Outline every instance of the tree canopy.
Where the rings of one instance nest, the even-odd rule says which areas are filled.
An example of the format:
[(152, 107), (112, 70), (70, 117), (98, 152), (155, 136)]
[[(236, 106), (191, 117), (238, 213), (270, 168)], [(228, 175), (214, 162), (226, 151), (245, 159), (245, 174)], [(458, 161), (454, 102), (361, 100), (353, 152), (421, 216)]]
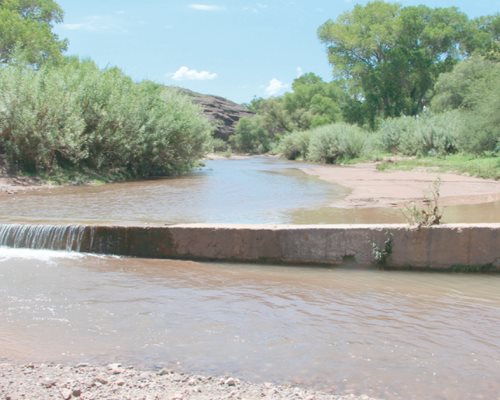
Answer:
[(329, 20), (318, 29), (319, 39), (327, 46), (330, 62), (333, 66), (336, 77), (346, 79), (351, 98), (362, 102), (364, 109), (373, 125), (377, 116), (388, 117), (418, 114), (428, 102), (434, 83), (440, 73), (450, 71), (453, 67), (474, 45), (468, 40), (469, 48), (465, 47), (465, 42), (472, 34), (467, 16), (455, 8), (438, 8), (434, 9), (424, 6), (403, 7), (398, 4), (373, 1), (364, 6), (356, 5), (353, 10), (340, 15), (335, 21)]
[(18, 57), (31, 64), (39, 65), (48, 59), (58, 58), (67, 47), (67, 41), (59, 39), (57, 35), (52, 31), (53, 24), (63, 22), (63, 11), (55, 1), (51, 0), (0, 0), (0, 62), (5, 63), (11, 62), (13, 58)]

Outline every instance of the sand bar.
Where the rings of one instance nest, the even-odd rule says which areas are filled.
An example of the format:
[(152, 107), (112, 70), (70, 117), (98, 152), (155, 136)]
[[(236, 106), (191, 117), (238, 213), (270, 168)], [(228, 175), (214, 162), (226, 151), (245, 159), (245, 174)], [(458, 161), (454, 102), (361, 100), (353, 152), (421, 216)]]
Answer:
[(437, 179), (441, 179), (440, 190), (440, 205), (477, 204), (496, 201), (500, 201), (500, 182), (493, 180), (484, 179), (449, 173), (444, 173), (421, 170), (405, 171), (377, 171), (375, 163), (363, 163), (350, 166), (340, 166), (320, 165), (312, 167), (302, 168), (303, 172), (317, 177), (325, 181), (343, 186), (349, 189), (350, 193), (345, 197), (334, 201), (330, 206), (335, 207), (353, 208), (362, 207), (397, 207), (412, 201), (418, 201), (429, 195), (433, 184)]

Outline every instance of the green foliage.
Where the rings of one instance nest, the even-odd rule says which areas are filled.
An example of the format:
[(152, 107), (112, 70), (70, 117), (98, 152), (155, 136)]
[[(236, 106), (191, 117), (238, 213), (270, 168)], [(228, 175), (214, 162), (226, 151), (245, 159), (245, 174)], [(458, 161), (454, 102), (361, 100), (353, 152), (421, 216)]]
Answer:
[(386, 3), (382, 1), (375, 1), (364, 5), (356, 5), (352, 11), (340, 15), (336, 21), (329, 20), (319, 28), (318, 33), (321, 40), (328, 48), (330, 62), (333, 66), (336, 76), (347, 80), (352, 98), (363, 99), (362, 105), (373, 128), (377, 117), (396, 117), (402, 115), (416, 115), (423, 109), (436, 79), (441, 72), (449, 71), (465, 52), (462, 45), (463, 37), (469, 22), (466, 16), (455, 8), (402, 7), (398, 4)]
[(489, 60), (479, 56), (475, 56), (458, 64), (452, 72), (441, 75), (436, 85), (435, 91), (436, 93), (432, 103), (432, 109), (438, 112), (455, 109), (461, 111), (463, 127), (457, 138), (457, 147), (464, 152), (479, 154), (486, 152), (499, 151), (500, 137), (500, 88), (500, 62)]
[(432, 115), (422, 115), (418, 117), (404, 117), (387, 119), (382, 122), (377, 132), (382, 150), (388, 152), (411, 156), (442, 155), (453, 153), (458, 150), (457, 138), (461, 133), (463, 129), (463, 120), (458, 112), (449, 112), (447, 113)]
[(441, 112), (454, 109), (469, 110), (475, 110), (484, 96), (490, 92), (499, 92), (498, 79), (500, 75), (500, 63), (489, 60), (479, 56), (474, 56), (456, 65), (452, 72), (441, 74), (435, 86), (435, 93), (432, 103), (432, 110), (436, 112)]
[(311, 138), (308, 150), (307, 158), (311, 161), (335, 164), (336, 163), (358, 157), (362, 153), (364, 145), (365, 134), (362, 129), (356, 126), (343, 123), (338, 123), (325, 126), (314, 129), (311, 133)]
[(290, 117), (294, 129), (304, 130), (340, 121), (342, 118), (342, 111), (340, 107), (340, 100), (342, 97), (342, 91), (338, 84), (334, 82), (328, 83), (324, 82), (320, 77), (312, 73), (308, 73), (296, 78), (292, 85), (293, 92), (287, 93), (283, 96), (283, 106)]
[(34, 65), (39, 65), (49, 59), (60, 59), (62, 52), (66, 50), (68, 43), (64, 40), (59, 40), (58, 36), (52, 32), (52, 25), (63, 21), (63, 11), (55, 1), (51, 0), (0, 0), (0, 63), (9, 63), (17, 58)]
[(0, 150), (6, 154), (11, 166), (21, 171), (36, 173), (54, 174), (61, 169), (87, 170), (120, 177), (146, 177), (181, 173), (192, 167), (200, 157), (204, 155), (211, 128), (198, 107), (193, 105), (186, 97), (173, 90), (169, 90), (151, 82), (135, 83), (116, 68), (101, 71), (90, 61), (81, 62), (75, 59), (69, 59), (58, 66), (45, 65), (37, 71), (27, 67), (13, 66), (0, 68)]
[(372, 254), (376, 263), (382, 266), (386, 265), (388, 259), (392, 253), (393, 249), (393, 234), (386, 232), (386, 238), (382, 247), (380, 247), (374, 242), (372, 242)]
[(241, 118), (236, 128), (235, 133), (231, 138), (231, 143), (235, 149), (241, 152), (252, 153), (264, 153), (269, 151), (271, 146), (269, 132), (266, 127), (266, 122), (262, 116), (256, 116), (254, 117), (245, 117)]
[[(280, 97), (274, 97), (267, 99), (257, 98), (250, 103), (249, 108), (258, 114), (260, 120), (254, 123), (253, 129), (262, 128), (267, 132), (266, 143), (261, 147), (269, 149), (269, 144), (278, 141), (281, 135), (294, 131), (301, 131), (328, 124), (342, 120), (342, 106), (345, 96), (340, 86), (337, 82), (326, 83), (320, 77), (312, 73), (303, 75), (295, 80), (292, 85), (293, 91)], [(258, 146), (247, 146), (247, 151), (255, 152)], [(247, 125), (242, 129), (249, 131), (248, 122), (243, 123)], [(264, 137), (254, 133), (254, 137)], [(237, 148), (243, 147), (239, 144)], [(240, 141), (242, 139), (234, 139)]]
[(302, 159), (316, 162), (329, 163), (333, 164), (350, 160), (358, 157), (363, 153), (368, 133), (358, 126), (342, 123), (337, 123), (323, 126), (305, 131), (296, 131), (282, 137), (277, 150), (284, 156), (289, 159)]
[(377, 165), (377, 169), (382, 171), (387, 170), (409, 170), (420, 167), (427, 168), (431, 168), (440, 172), (454, 172), (476, 176), (483, 178), (500, 179), (500, 158), (497, 156), (483, 156), (479, 157), (475, 155), (461, 154), (455, 154), (442, 157), (429, 157), (409, 159), (404, 159), (396, 161), (385, 161)]
[(309, 147), (312, 135), (312, 131), (296, 131), (286, 135), (282, 137), (278, 147), (277, 151), (285, 157), (290, 160), (302, 159), (304, 160), (308, 159), (308, 155)]

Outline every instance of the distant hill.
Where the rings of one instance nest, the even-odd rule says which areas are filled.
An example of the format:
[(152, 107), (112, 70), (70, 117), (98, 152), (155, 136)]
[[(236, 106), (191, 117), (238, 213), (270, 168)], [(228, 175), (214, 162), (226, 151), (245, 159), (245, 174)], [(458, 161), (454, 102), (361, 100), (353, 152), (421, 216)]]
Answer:
[(248, 116), (253, 116), (254, 114), (245, 107), (241, 105), (219, 96), (201, 94), (184, 88), (176, 88), (192, 98), (194, 102), (200, 105), (208, 118), (216, 123), (216, 128), (214, 134), (215, 137), (222, 139), (226, 141), (233, 133), (240, 118)]

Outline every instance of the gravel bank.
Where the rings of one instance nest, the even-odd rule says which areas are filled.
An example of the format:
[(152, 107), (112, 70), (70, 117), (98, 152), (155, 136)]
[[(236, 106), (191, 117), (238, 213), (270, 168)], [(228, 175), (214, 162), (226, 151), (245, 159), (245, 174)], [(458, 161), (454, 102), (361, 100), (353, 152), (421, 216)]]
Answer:
[(168, 370), (152, 371), (138, 370), (131, 367), (124, 367), (119, 364), (111, 364), (107, 366), (94, 366), (86, 364), (80, 364), (76, 366), (68, 366), (49, 364), (35, 364), (19, 365), (3, 363), (0, 367), (0, 400), (34, 399), (40, 400), (49, 399), (89, 399), (133, 399), (154, 400), (158, 399), (177, 400), (197, 399), (201, 400), (216, 399), (247, 399), (334, 400), (372, 400), (367, 396), (339, 396), (287, 385), (283, 386), (268, 383), (258, 384), (243, 382), (233, 377), (218, 377), (189, 375)]

